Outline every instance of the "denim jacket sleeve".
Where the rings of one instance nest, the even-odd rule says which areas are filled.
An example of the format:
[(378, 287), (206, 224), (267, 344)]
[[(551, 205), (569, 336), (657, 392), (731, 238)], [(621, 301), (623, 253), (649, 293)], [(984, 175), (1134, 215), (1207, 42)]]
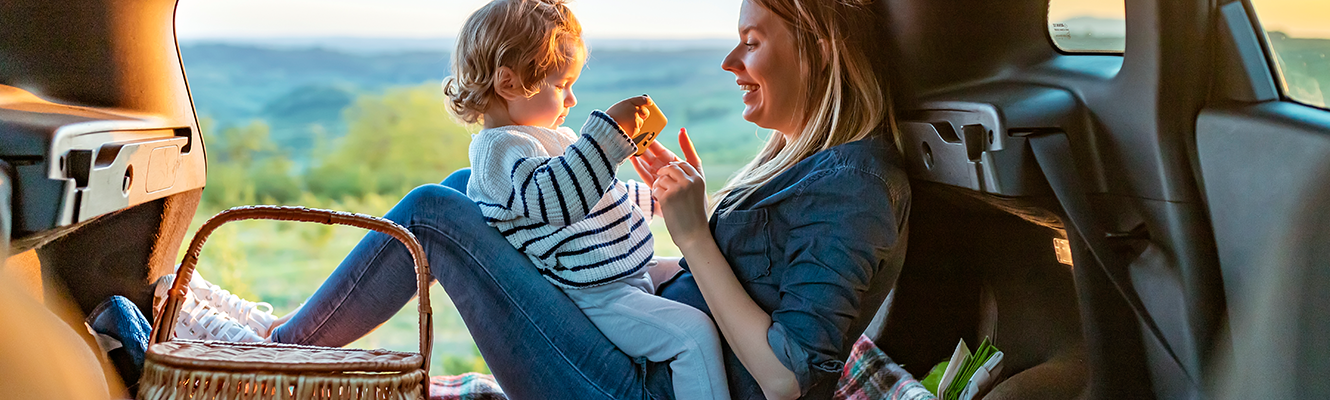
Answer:
[(846, 332), (859, 312), (863, 294), (884, 265), (899, 236), (897, 219), (905, 217), (895, 215), (890, 188), (886, 178), (851, 166), (816, 172), (800, 183), (795, 196), (774, 209), (787, 226), (784, 250), (774, 264), (786, 264), (772, 273), (780, 273), (780, 303), (772, 314), (773, 323), (768, 332), (768, 341), (782, 363), (793, 371), (798, 379), (802, 394), (807, 394), (813, 382), (836, 382), (829, 374), (838, 375), (842, 372)]

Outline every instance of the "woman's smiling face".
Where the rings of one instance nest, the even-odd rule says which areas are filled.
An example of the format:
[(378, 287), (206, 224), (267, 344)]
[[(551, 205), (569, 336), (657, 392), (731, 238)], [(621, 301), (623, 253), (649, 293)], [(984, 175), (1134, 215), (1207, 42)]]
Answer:
[(735, 74), (737, 83), (744, 92), (743, 99), (745, 106), (743, 117), (761, 127), (778, 131), (790, 139), (801, 130), (805, 112), (799, 109), (799, 100), (804, 94), (805, 77), (800, 68), (800, 63), (795, 45), (795, 37), (789, 26), (769, 10), (748, 0), (742, 3), (739, 24), (740, 43), (731, 51), (722, 64), (723, 69)]

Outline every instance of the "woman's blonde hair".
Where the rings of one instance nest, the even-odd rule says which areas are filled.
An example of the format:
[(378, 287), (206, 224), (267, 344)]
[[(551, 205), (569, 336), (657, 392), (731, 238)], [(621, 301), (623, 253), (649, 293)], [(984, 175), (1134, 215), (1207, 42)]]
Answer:
[(875, 28), (878, 23), (872, 10), (872, 0), (748, 0), (770, 11), (786, 24), (793, 34), (799, 64), (806, 83), (799, 95), (799, 109), (809, 111), (801, 117), (805, 124), (792, 143), (787, 143), (784, 135), (774, 134), (755, 159), (745, 166), (721, 189), (714, 194), (711, 209), (713, 213), (718, 209), (730, 209), (750, 196), (754, 191), (797, 163), (818, 152), (843, 144), (867, 138), (885, 131), (896, 141), (894, 121), (887, 79), (873, 63), (879, 59), (872, 54), (871, 44), (878, 40)]
[(458, 35), (456, 47), (452, 57), (452, 76), (444, 80), (444, 91), (449, 100), (449, 109), (459, 119), (467, 124), (481, 123), (485, 112), (496, 101), (503, 101), (495, 92), (495, 77), (501, 66), (514, 70), (528, 96), (537, 92), (536, 85), (554, 71), (567, 66), (586, 52), (581, 25), (566, 4), (567, 0), (494, 0), (472, 14), (467, 20)]

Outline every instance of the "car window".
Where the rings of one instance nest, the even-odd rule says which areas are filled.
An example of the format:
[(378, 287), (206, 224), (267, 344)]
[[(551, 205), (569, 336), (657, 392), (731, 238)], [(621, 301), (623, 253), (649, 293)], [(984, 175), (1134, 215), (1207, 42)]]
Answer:
[(1125, 4), (1123, 0), (1051, 0), (1048, 17), (1048, 32), (1055, 46), (1061, 51), (1071, 53), (1121, 53), (1125, 51)]
[(1263, 28), (1277, 69), (1283, 91), (1287, 98), (1308, 105), (1324, 108), (1330, 103), (1330, 3), (1323, 0), (1251, 0)]

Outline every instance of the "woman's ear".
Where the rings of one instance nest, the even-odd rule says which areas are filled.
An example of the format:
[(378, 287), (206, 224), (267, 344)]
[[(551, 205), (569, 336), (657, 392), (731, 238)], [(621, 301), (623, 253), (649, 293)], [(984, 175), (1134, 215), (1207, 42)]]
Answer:
[(525, 88), (516, 73), (510, 67), (501, 67), (495, 72), (494, 83), (494, 90), (497, 95), (507, 101), (511, 101), (527, 97)]

